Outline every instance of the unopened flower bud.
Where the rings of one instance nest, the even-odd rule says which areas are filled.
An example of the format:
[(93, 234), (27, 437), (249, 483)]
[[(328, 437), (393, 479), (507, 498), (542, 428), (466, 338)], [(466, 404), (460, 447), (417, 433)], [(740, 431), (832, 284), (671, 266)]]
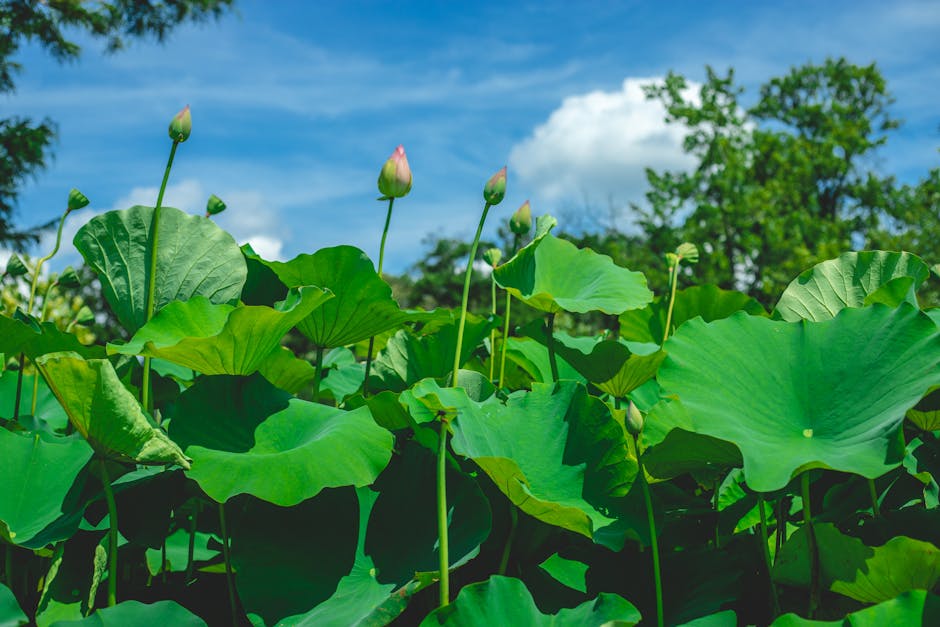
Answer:
[(70, 212), (80, 209), (88, 205), (90, 201), (83, 193), (74, 188), (70, 190), (68, 198), (68, 203), (67, 207)]
[(486, 184), (483, 193), (484, 198), (487, 203), (492, 206), (498, 205), (503, 199), (505, 194), (507, 170), (506, 165), (492, 176)]
[(69, 287), (67, 288), (79, 287), (81, 284), (76, 272), (72, 266), (67, 266), (55, 281), (61, 287)]
[(11, 255), (8, 261), (5, 274), (14, 277), (22, 276), (28, 274), (28, 268), (20, 257), (15, 253)]
[(495, 268), (499, 263), (502, 257), (502, 252), (499, 248), (490, 248), (483, 252), (483, 256), (484, 260), (492, 267)]
[(642, 414), (640, 411), (632, 401), (630, 401), (625, 419), (625, 425), (627, 430), (631, 435), (636, 437), (639, 436), (643, 429), (644, 425), (644, 419)]
[(169, 135), (172, 140), (176, 142), (185, 142), (189, 137), (191, 132), (192, 124), (190, 109), (189, 104), (174, 116), (169, 126)]
[(412, 185), (412, 175), (403, 146), (399, 145), (382, 167), (378, 180), (378, 188), (384, 199), (393, 198), (401, 198), (408, 194)]
[(511, 217), (509, 222), (510, 230), (516, 235), (522, 236), (528, 234), (531, 229), (532, 224), (532, 220), (530, 204), (527, 199), (516, 211)]
[(226, 205), (219, 197), (214, 194), (211, 194), (207, 202), (206, 211), (206, 217), (219, 214), (226, 209)]
[(75, 323), (79, 325), (86, 325), (94, 322), (95, 318), (94, 314), (88, 306), (83, 305), (75, 315)]

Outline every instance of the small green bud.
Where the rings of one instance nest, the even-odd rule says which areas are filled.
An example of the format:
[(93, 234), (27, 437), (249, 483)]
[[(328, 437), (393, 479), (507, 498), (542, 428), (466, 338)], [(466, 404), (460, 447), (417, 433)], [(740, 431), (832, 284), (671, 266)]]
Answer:
[(15, 253), (11, 255), (8, 261), (5, 274), (14, 277), (22, 276), (28, 274), (28, 268), (20, 257)]
[(169, 126), (169, 135), (172, 140), (180, 143), (186, 141), (189, 137), (191, 132), (192, 122), (190, 108), (187, 104), (183, 109), (174, 116)]
[(642, 414), (640, 411), (632, 401), (630, 401), (626, 416), (625, 425), (627, 430), (631, 435), (636, 437), (639, 436), (643, 429), (644, 425), (644, 419)]
[(495, 248), (490, 248), (483, 252), (483, 256), (484, 260), (492, 267), (494, 268), (498, 265), (501, 260), (502, 256), (502, 252), (500, 249), (493, 247)]
[(504, 198), (506, 187), (507, 167), (505, 166), (490, 178), (486, 184), (483, 192), (483, 196), (486, 202), (492, 206), (498, 205)]
[(510, 230), (516, 235), (523, 236), (528, 234), (532, 226), (532, 218), (529, 200), (526, 200), (516, 211), (511, 217), (509, 222)]
[(75, 319), (75, 324), (82, 325), (86, 325), (94, 322), (95, 318), (94, 314), (91, 310), (87, 305), (83, 305), (76, 314)]
[(403, 197), (409, 193), (412, 186), (412, 175), (403, 146), (399, 145), (382, 167), (378, 180), (378, 189), (383, 196), (380, 200)]
[(206, 211), (206, 217), (219, 214), (225, 210), (227, 206), (219, 197), (214, 194), (211, 194), (207, 202)]
[(70, 288), (79, 287), (81, 284), (76, 272), (72, 266), (67, 266), (55, 281), (61, 287), (66, 287)]
[(676, 248), (675, 253), (679, 258), (691, 264), (697, 263), (699, 260), (699, 252), (697, 246), (691, 243), (686, 242), (681, 244)]
[(90, 201), (84, 194), (76, 189), (74, 188), (70, 190), (68, 198), (68, 203), (67, 207), (69, 212), (80, 209), (88, 205)]

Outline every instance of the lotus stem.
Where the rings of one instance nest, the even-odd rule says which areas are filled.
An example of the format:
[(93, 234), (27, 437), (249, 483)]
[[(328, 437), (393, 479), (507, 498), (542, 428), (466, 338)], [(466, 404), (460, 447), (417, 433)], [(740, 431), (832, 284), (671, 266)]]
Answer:
[(187, 567), (185, 573), (185, 582), (187, 585), (192, 581), (194, 566), (195, 540), (197, 529), (197, 520), (199, 508), (199, 502), (194, 500), (190, 522), (187, 559)]
[(546, 336), (546, 343), (552, 379), (556, 383), (559, 379), (559, 375), (556, 357), (554, 347), (554, 322), (556, 314), (553, 312), (548, 314), (545, 328)]
[(25, 365), (25, 354), (21, 352), (19, 356), (19, 370), (17, 374), (17, 381), (15, 394), (14, 405), (12, 420), (14, 423), (18, 421), (19, 415), (22, 392), (22, 388)]
[[(158, 195), (152, 218), (149, 237), (150, 256), (149, 263), (149, 271), (147, 278), (146, 322), (153, 317), (155, 306), (157, 265), (159, 238), (159, 219), (166, 187), (176, 152), (180, 141), (177, 139), (173, 141)], [(152, 411), (152, 400), (150, 390), (151, 357), (144, 357), (141, 391), (141, 403), (146, 411)]]
[(447, 505), (446, 482), (446, 457), (447, 423), (445, 416), (440, 415), (440, 429), (437, 468), (437, 511), (439, 538), (440, 598), (439, 607), (446, 607), (449, 603), (449, 551)]
[(118, 574), (118, 527), (117, 510), (111, 483), (104, 458), (98, 457), (101, 478), (106, 500), (109, 517), (109, 543), (108, 556), (109, 560), (108, 575), (108, 607), (116, 605), (116, 590)]
[(518, 516), (516, 508), (514, 504), (510, 503), (510, 511), (511, 523), (510, 530), (501, 558), (498, 571), (498, 575), (505, 575), (511, 553), (512, 546), (517, 531), (518, 523)]
[(658, 540), (650, 488), (646, 479), (639, 442), (638, 436), (633, 435), (638, 467), (637, 479), (640, 483), (643, 494), (649, 528), (656, 598), (657, 622), (658, 627), (664, 627), (664, 613), (661, 568), (660, 564)]
[[(510, 329), (510, 320), (511, 294), (506, 290), (506, 301), (504, 327), (501, 347), (499, 380), (498, 387), (502, 389), (504, 382), (505, 364), (508, 341)], [(515, 234), (512, 250), (510, 255), (510, 259), (515, 256), (519, 248), (520, 242), (520, 236)]]
[(808, 618), (812, 619), (819, 604), (820, 598), (819, 563), (818, 548), (813, 525), (810, 498), (809, 469), (801, 474), (801, 489), (804, 525), (806, 529), (810, 562), (810, 595), (808, 611)]
[(877, 518), (881, 516), (880, 508), (877, 491), (874, 480), (872, 479), (867, 479), (872, 505), (873, 516)]
[(313, 385), (312, 399), (314, 402), (318, 402), (322, 375), (322, 367), (324, 348), (325, 347), (317, 345), (316, 350), (315, 375)]
[[(37, 367), (33, 380), (33, 385), (31, 403), (31, 415), (35, 416), (37, 407), (39, 383), (41, 375)], [(43, 295), (43, 302), (40, 317), (40, 322), (45, 321), (48, 308), (49, 295), (54, 285), (55, 284), (50, 284), (45, 291)]]
[(57, 232), (56, 242), (52, 251), (47, 255), (39, 259), (33, 272), (27, 309), (27, 313), (31, 315), (34, 302), (37, 285), (43, 264), (54, 256), (59, 251), (65, 221), (72, 209), (67, 208), (60, 220)]
[(679, 264), (678, 259), (670, 270), (670, 298), (662, 343), (663, 345), (669, 336), (677, 286), (677, 276)]
[(232, 620), (232, 624), (238, 626), (237, 608), (234, 584), (233, 571), (231, 563), (229, 544), (229, 535), (226, 522), (225, 509), (224, 503), (218, 503), (220, 529), (222, 536), (223, 559), (224, 559), (227, 586)]
[(452, 382), (452, 387), (457, 387), (458, 383), (458, 373), (461, 362), (461, 355), (468, 303), (470, 286), (474, 262), (479, 242), (486, 217), (491, 206), (490, 202), (486, 202), (478, 226), (471, 248), (469, 255), (463, 290), (461, 310), (461, 314), (459, 322), (457, 339), (455, 351)]
[[(385, 246), (394, 204), (394, 197), (389, 197), (387, 213), (380, 245), (379, 259), (377, 271), (378, 277), (382, 279)], [(363, 396), (368, 396), (368, 381), (370, 374), (373, 355), (375, 336), (371, 336), (369, 340), (363, 385)]]
[(765, 510), (765, 501), (762, 493), (758, 493), (758, 505), (760, 517), (760, 537), (764, 562), (768, 577), (773, 608), (773, 614), (775, 618), (780, 612), (779, 601), (776, 588), (772, 576), (772, 564), (768, 542), (768, 527)]
[[(490, 382), (494, 382), (495, 362), (497, 353), (495, 349), (496, 331), (495, 326), (490, 333), (490, 355), (489, 378)], [(497, 305), (495, 276), (491, 272), (491, 296), (492, 306), (491, 311), (493, 316), (495, 317), (497, 313)]]

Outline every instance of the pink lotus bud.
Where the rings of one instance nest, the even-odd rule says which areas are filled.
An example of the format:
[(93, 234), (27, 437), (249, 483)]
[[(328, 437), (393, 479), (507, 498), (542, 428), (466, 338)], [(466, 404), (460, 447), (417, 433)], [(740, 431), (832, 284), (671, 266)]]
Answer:
[(511, 231), (516, 235), (524, 235), (528, 234), (532, 226), (532, 218), (530, 204), (527, 199), (516, 211), (511, 217), (509, 223)]
[(507, 169), (505, 165), (504, 167), (492, 176), (486, 184), (484, 190), (483, 195), (486, 202), (490, 205), (494, 206), (499, 204), (503, 199), (505, 194)]
[(391, 198), (401, 198), (408, 194), (412, 185), (412, 175), (403, 146), (399, 145), (382, 167), (378, 180), (378, 188), (384, 199)]
[(169, 137), (176, 142), (185, 142), (189, 137), (191, 132), (192, 124), (191, 114), (189, 105), (186, 105), (181, 111), (174, 116), (169, 126)]

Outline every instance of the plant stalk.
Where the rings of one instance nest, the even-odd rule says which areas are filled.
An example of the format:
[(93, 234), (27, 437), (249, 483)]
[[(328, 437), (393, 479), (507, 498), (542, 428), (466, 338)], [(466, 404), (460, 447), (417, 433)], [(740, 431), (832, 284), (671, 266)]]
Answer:
[(30, 294), (28, 302), (27, 313), (31, 315), (35, 297), (36, 289), (42, 265), (51, 258), (58, 252), (60, 245), (65, 221), (71, 210), (67, 208), (60, 220), (57, 232), (56, 242), (52, 251), (47, 255), (39, 259), (33, 273), (31, 284)]
[(463, 340), (471, 279), (472, 277), (473, 265), (475, 258), (484, 223), (491, 205), (488, 201), (484, 207), (470, 252), (466, 271), (462, 298), (461, 315), (459, 322), (453, 369), (452, 386), (457, 388), (458, 382), (458, 372), (460, 366)]
[(501, 558), (498, 571), (498, 575), (505, 575), (507, 569), (512, 547), (517, 530), (518, 522), (518, 514), (515, 505), (511, 503), (509, 503), (511, 522), (510, 530)]
[[(153, 317), (155, 306), (157, 262), (157, 254), (159, 242), (159, 219), (166, 187), (176, 152), (180, 140), (174, 140), (172, 145), (159, 191), (152, 218), (149, 237), (150, 248), (149, 271), (147, 279), (146, 322)], [(152, 400), (150, 390), (150, 379), (151, 361), (150, 357), (144, 357), (141, 391), (141, 403), (146, 411), (152, 412)]]
[[(490, 383), (494, 381), (495, 363), (497, 354), (495, 349), (496, 331), (495, 326), (490, 333), (490, 356), (489, 379)], [(491, 311), (493, 316), (495, 317), (497, 313), (497, 298), (495, 276), (491, 273), (491, 293), (492, 307)]]
[(317, 345), (316, 350), (315, 375), (313, 385), (312, 398), (313, 402), (318, 402), (321, 382), (322, 378), (322, 367), (324, 347)]
[(873, 517), (878, 518), (881, 516), (880, 507), (879, 503), (878, 498), (877, 490), (873, 479), (868, 479), (868, 484), (872, 505)]
[(108, 607), (116, 605), (116, 590), (118, 574), (118, 527), (117, 510), (111, 483), (104, 458), (99, 457), (98, 462), (109, 515), (109, 546), (108, 555), (109, 559), (108, 576)]
[(437, 511), (439, 538), (440, 597), (439, 608), (449, 605), (449, 549), (446, 484), (446, 458), (447, 424), (445, 417), (440, 416), (440, 430), (437, 467)]
[(670, 272), (670, 299), (664, 331), (662, 344), (664, 344), (669, 335), (674, 305), (677, 286), (677, 276), (679, 264), (679, 260), (677, 260)]
[(195, 537), (197, 530), (197, 519), (199, 508), (198, 501), (194, 501), (193, 511), (191, 515), (190, 524), (188, 544), (187, 565), (185, 573), (185, 584), (188, 585), (193, 579), (195, 543)]
[[(377, 271), (378, 277), (382, 279), (385, 246), (391, 219), (394, 201), (394, 197), (389, 197), (388, 209), (381, 239), (378, 266)], [(375, 336), (371, 336), (369, 340), (363, 385), (363, 396), (368, 396), (368, 381), (370, 374), (373, 355)]]
[(804, 524), (806, 528), (810, 561), (810, 595), (808, 611), (808, 618), (813, 618), (820, 601), (820, 581), (818, 548), (813, 525), (810, 501), (810, 495), (809, 470), (802, 472), (801, 479), (801, 489)]
[(226, 580), (233, 626), (238, 625), (237, 608), (232, 567), (231, 562), (229, 544), (229, 535), (226, 523), (225, 510), (224, 503), (219, 503), (218, 506), (219, 513), (220, 529), (222, 536), (223, 557), (225, 565)]
[(554, 348), (554, 338), (553, 334), (554, 328), (555, 313), (553, 312), (547, 315), (545, 330), (546, 334), (546, 344), (553, 383), (559, 380), (557, 361)]
[(758, 493), (758, 505), (760, 516), (760, 534), (763, 557), (768, 576), (768, 580), (773, 607), (773, 613), (774, 617), (780, 614), (780, 609), (778, 596), (772, 575), (772, 564), (768, 542), (768, 527), (765, 510), (765, 502), (762, 493)]
[(657, 627), (664, 627), (664, 612), (661, 570), (659, 554), (658, 540), (650, 489), (646, 479), (638, 437), (633, 435), (638, 467), (637, 479), (640, 483), (644, 498), (650, 534), (651, 547), (656, 598), (657, 620)]
[[(508, 341), (510, 329), (510, 319), (511, 295), (507, 289), (506, 294), (506, 301), (504, 327), (501, 347), (499, 380), (498, 387), (502, 389), (504, 381), (505, 364)], [(514, 257), (519, 248), (521, 237), (515, 234), (512, 250), (510, 255), (510, 259)]]

